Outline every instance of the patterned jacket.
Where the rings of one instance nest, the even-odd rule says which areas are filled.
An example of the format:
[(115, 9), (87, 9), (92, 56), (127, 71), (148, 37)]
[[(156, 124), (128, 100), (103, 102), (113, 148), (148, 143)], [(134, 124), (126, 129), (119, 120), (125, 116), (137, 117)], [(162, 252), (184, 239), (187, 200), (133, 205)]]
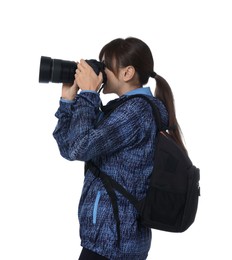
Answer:
[[(68, 160), (76, 160), (87, 161), (91, 159), (100, 169), (122, 185), (133, 195), (138, 199), (144, 198), (148, 185), (149, 179), (153, 166), (154, 144), (156, 129), (151, 107), (146, 101), (139, 97), (129, 100), (119, 107), (115, 109), (110, 116), (105, 119), (99, 108), (101, 102), (99, 94), (87, 91), (82, 91), (76, 98), (74, 102), (66, 102), (62, 99), (56, 115), (58, 122), (53, 134), (59, 147), (61, 155)], [(143, 260), (147, 257), (151, 242), (151, 229), (138, 225), (136, 208), (120, 194), (116, 192), (119, 210), (120, 228), (120, 234), (121, 238), (120, 247), (117, 246), (117, 235), (116, 226), (111, 203), (106, 191), (101, 181), (97, 178), (89, 171), (85, 176), (84, 184), (80, 201), (78, 214), (80, 225), (80, 229), (81, 245), (86, 248), (110, 259), (132, 260)], [(148, 95), (156, 104), (159, 108), (163, 122), (167, 123), (168, 119), (167, 111), (162, 103), (152, 95), (150, 88), (140, 88), (130, 92), (125, 95), (141, 94)]]

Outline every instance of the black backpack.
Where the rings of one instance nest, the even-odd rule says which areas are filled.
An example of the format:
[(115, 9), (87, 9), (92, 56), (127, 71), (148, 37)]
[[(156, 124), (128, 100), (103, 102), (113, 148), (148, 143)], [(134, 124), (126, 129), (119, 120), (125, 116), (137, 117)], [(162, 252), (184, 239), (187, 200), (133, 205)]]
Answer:
[(149, 186), (145, 198), (139, 201), (124, 188), (109, 176), (105, 173), (100, 171), (97, 166), (90, 161), (86, 162), (86, 172), (88, 168), (95, 176), (101, 179), (104, 186), (111, 200), (113, 208), (114, 215), (117, 225), (118, 243), (120, 240), (120, 220), (118, 214), (118, 210), (117, 199), (115, 191), (119, 192), (127, 198), (135, 207), (139, 214), (139, 223), (147, 227), (160, 230), (172, 232), (182, 232), (188, 229), (190, 225), (194, 222), (198, 206), (198, 198), (200, 194), (199, 180), (200, 180), (200, 170), (194, 166), (188, 156), (175, 142), (166, 131), (168, 128), (163, 126), (159, 110), (153, 101), (144, 95), (134, 95), (125, 97), (113, 104), (106, 113), (106, 117), (113, 113), (114, 109), (130, 99), (140, 97), (146, 100), (153, 107), (153, 113), (157, 127), (156, 142), (154, 164)]

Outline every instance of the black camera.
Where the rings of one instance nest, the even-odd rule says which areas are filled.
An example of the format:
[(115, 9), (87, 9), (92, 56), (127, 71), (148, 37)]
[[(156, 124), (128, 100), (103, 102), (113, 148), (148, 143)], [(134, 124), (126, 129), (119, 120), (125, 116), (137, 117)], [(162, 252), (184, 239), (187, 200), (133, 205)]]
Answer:
[[(41, 56), (40, 66), (39, 77), (39, 82), (42, 83), (46, 83), (50, 82), (57, 83), (73, 83), (75, 79), (75, 72), (77, 68), (77, 63), (73, 61), (70, 61), (58, 59), (53, 59), (49, 57)], [(92, 68), (98, 76), (101, 71), (103, 75), (103, 84), (106, 82), (107, 78), (104, 69), (106, 68), (105, 67), (104, 63), (98, 61), (93, 59), (89, 59), (91, 60), (86, 60), (86, 61)]]

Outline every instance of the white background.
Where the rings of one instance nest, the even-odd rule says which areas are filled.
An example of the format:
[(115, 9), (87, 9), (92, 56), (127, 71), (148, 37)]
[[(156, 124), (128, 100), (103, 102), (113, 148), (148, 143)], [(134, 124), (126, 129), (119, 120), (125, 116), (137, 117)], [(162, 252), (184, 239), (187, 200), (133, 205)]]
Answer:
[[(82, 58), (97, 58), (101, 47), (113, 39), (120, 37), (134, 36), (142, 39), (149, 45), (153, 53), (155, 62), (155, 70), (169, 82), (175, 95), (177, 115), (184, 134), (191, 159), (201, 170), (201, 195), (196, 221), (184, 234), (176, 234), (154, 231), (152, 245), (148, 260), (232, 259), (231, 244), (232, 220), (231, 201), (231, 168), (231, 108), (230, 95), (231, 91), (232, 45), (231, 32), (232, 18), (231, 1), (221, 0), (185, 0), (135, 1), (78, 0), (54, 1), (44, 0), (34, 1), (24, 0), (18, 1), (11, 0), (0, 3), (0, 85), (1, 92), (0, 103), (0, 243), (0, 259), (5, 260), (21, 259), (28, 260), (72, 260), (77, 259), (81, 250), (79, 236), (79, 228), (77, 216), (77, 210), (83, 179), (83, 162), (68, 162), (61, 157), (52, 134), (57, 121), (54, 115), (58, 107), (61, 89), (61, 84), (38, 84), (38, 78), (40, 55), (76, 61)], [(154, 88), (154, 80), (148, 83)]]

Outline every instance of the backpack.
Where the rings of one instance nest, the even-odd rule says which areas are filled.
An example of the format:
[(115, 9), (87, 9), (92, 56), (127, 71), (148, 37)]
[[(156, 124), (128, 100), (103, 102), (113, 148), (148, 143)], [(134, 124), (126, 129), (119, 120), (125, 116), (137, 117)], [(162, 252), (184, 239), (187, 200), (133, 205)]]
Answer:
[(138, 94), (139, 95), (128, 96), (120, 99), (109, 108), (105, 117), (107, 117), (119, 106), (130, 99), (140, 97), (146, 100), (151, 106), (157, 127), (157, 131), (155, 143), (154, 164), (149, 185), (145, 198), (139, 201), (126, 190), (126, 189), (105, 173), (100, 171), (98, 167), (91, 161), (86, 162), (86, 168), (91, 170), (95, 177), (100, 178), (110, 198), (117, 227), (118, 242), (120, 242), (120, 223), (118, 211), (117, 199), (115, 191), (119, 192), (131, 202), (137, 210), (139, 217), (139, 223), (149, 228), (172, 232), (183, 232), (191, 226), (195, 219), (198, 206), (198, 199), (200, 195), (200, 189), (199, 185), (200, 175), (200, 170), (194, 166), (188, 156), (175, 142), (166, 131), (167, 129), (162, 122), (159, 110), (153, 101), (146, 96)]

